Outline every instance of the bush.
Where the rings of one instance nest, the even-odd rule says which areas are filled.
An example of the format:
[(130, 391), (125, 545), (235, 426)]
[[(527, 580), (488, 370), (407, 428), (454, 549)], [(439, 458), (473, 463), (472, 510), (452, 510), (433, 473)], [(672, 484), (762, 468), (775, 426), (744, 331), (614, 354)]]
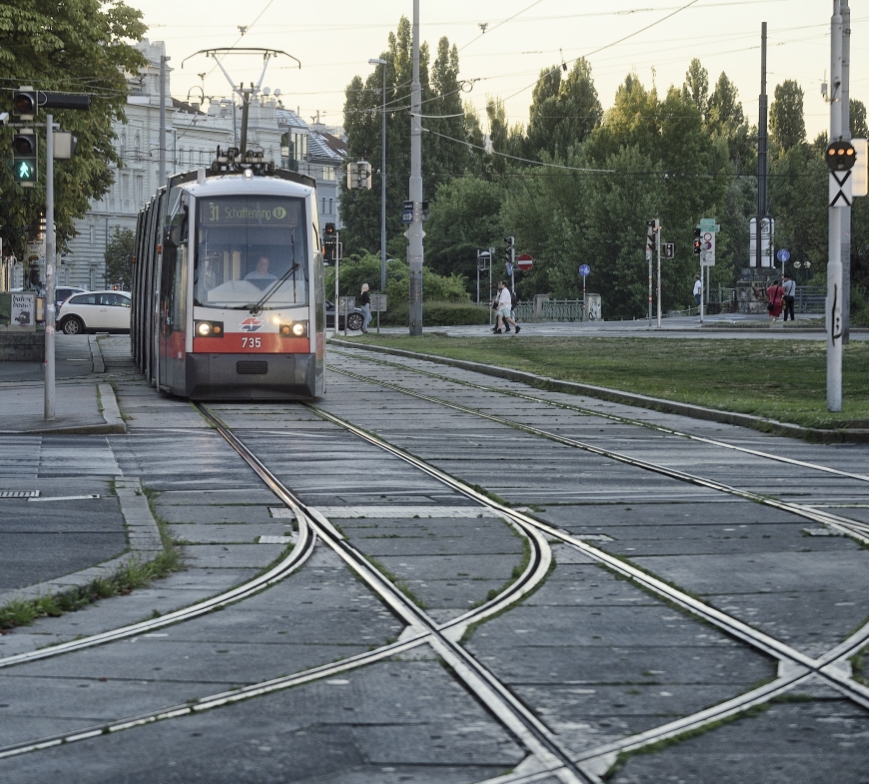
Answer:
[[(489, 313), (487, 306), (478, 306), (470, 302), (462, 303), (435, 301), (423, 303), (423, 322), (425, 326), (488, 325)], [(381, 324), (391, 326), (401, 326), (409, 324), (409, 305), (404, 301), (401, 305), (394, 307), (390, 306), (389, 311), (381, 314)]]

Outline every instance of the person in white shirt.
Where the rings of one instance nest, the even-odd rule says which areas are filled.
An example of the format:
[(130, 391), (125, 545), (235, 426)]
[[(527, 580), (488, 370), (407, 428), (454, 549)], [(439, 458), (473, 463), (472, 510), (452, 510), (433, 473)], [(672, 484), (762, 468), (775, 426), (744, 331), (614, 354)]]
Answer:
[(496, 328), (493, 331), (497, 334), (502, 334), (502, 325), (505, 321), (513, 325), (517, 334), (520, 332), (520, 328), (516, 321), (511, 317), (512, 307), (512, 297), (506, 282), (502, 280), (498, 282), (498, 289), (499, 291), (497, 315), (498, 319)]
[(695, 275), (695, 281), (693, 291), (695, 301), (695, 305), (699, 307), (701, 303), (702, 291), (702, 286), (699, 275)]

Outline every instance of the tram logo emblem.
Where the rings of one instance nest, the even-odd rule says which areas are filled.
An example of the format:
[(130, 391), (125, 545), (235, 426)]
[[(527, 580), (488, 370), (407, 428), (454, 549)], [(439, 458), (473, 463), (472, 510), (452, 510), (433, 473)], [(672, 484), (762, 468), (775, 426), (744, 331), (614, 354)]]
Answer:
[(277, 206), (279, 207), (274, 208), (273, 213), (274, 218), (278, 220), (282, 220), (286, 218), (287, 212), (285, 208), (281, 206)]
[(240, 322), (240, 327), (243, 332), (257, 332), (263, 325), (262, 320), (255, 317), (248, 317)]

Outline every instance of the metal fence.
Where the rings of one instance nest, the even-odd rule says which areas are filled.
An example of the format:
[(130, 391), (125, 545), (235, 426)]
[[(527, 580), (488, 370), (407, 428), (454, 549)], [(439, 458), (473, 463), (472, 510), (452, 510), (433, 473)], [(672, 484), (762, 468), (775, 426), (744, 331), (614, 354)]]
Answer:
[[(540, 305), (538, 320), (544, 322), (575, 322), (583, 320), (583, 300), (544, 300)], [(534, 321), (534, 303), (530, 301), (518, 302), (515, 311), (518, 321), (529, 322)]]

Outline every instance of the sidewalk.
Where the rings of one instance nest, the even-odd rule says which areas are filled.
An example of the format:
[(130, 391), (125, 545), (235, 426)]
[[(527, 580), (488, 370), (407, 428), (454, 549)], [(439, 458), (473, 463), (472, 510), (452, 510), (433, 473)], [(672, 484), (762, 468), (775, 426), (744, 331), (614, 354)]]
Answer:
[(96, 335), (58, 335), (55, 344), (55, 418), (49, 422), (45, 418), (44, 363), (0, 361), (0, 434), (41, 433), (71, 433), (90, 434), (127, 432), (112, 387), (104, 378), (105, 368)]

